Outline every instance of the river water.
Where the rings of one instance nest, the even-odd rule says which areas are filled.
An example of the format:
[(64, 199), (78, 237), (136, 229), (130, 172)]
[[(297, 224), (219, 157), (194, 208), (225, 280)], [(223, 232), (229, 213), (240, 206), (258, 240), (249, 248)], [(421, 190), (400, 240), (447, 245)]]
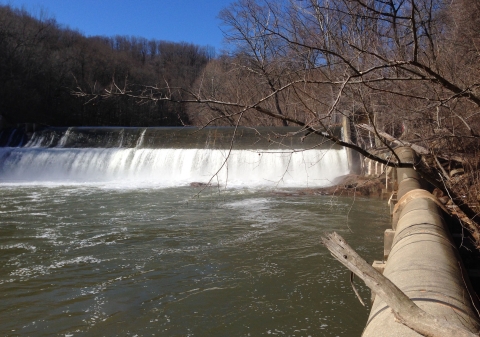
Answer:
[[(345, 151), (328, 144), (306, 151), (295, 150), (305, 141), (292, 142), (271, 148), (278, 133), (257, 140), (257, 130), (243, 130), (240, 146), (228, 150), (231, 131), (224, 129), (207, 130), (196, 138), (180, 136), (178, 129), (45, 129), (29, 139), (15, 130), (1, 136), (4, 147), (0, 149), (0, 336), (259, 336), (359, 336), (366, 324), (370, 293), (359, 280), (356, 285), (368, 307), (362, 307), (352, 290), (348, 271), (332, 258), (319, 241), (325, 232), (337, 231), (369, 262), (383, 257), (383, 234), (389, 219), (386, 204), (379, 200), (297, 193), (299, 188), (324, 186), (349, 171)], [(212, 183), (212, 187), (191, 187), (200, 183)]]
[[(198, 189), (187, 187), (156, 189), (121, 189), (83, 186), (2, 186), (0, 213), (0, 297), (0, 335), (13, 336), (359, 336), (365, 324), (369, 309), (361, 306), (352, 291), (347, 270), (333, 259), (318, 240), (327, 231), (338, 231), (369, 262), (382, 255), (382, 234), (388, 219), (384, 202), (376, 200), (342, 198), (326, 196), (299, 196), (294, 193), (280, 194), (258, 189), (205, 190), (197, 197)], [(357, 281), (363, 299), (368, 303), (369, 291)]]

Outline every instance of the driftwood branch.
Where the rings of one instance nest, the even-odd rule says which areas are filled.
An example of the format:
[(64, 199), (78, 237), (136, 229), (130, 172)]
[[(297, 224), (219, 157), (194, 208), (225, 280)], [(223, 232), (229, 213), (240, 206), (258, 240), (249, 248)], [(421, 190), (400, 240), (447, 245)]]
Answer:
[(364, 281), (366, 285), (390, 307), (397, 320), (421, 335), (432, 337), (444, 337), (448, 336), (463, 337), (477, 337), (479, 336), (461, 327), (451, 323), (442, 318), (436, 317), (422, 310), (406, 295), (394, 284), (371, 266), (352, 249), (341, 236), (334, 232), (333, 233), (321, 238), (322, 242), (335, 258)]

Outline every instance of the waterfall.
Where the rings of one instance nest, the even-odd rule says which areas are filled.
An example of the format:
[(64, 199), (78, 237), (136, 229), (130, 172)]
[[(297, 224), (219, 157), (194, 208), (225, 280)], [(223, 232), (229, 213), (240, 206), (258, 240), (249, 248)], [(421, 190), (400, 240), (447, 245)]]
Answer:
[[(29, 143), (23, 147), (0, 147), (0, 183), (55, 184), (80, 184), (84, 183), (103, 184), (112, 184), (116, 186), (156, 186), (163, 187), (187, 185), (193, 182), (233, 187), (249, 186), (294, 187), (313, 187), (330, 185), (335, 178), (349, 173), (346, 153), (343, 148), (333, 148), (331, 143), (327, 147), (311, 149), (273, 148), (262, 148), (258, 141), (253, 142), (255, 147), (240, 146), (231, 150), (222, 147), (210, 148), (193, 147), (188, 143), (182, 147), (178, 139), (168, 138), (170, 143), (166, 142), (162, 130), (152, 131), (148, 129), (127, 130), (115, 133), (110, 129), (104, 141), (109, 147), (73, 147), (79, 144), (92, 143), (93, 139), (85, 140), (93, 134), (91, 130), (83, 134), (70, 129), (34, 135)], [(97, 134), (95, 134), (95, 144), (102, 143)], [(129, 147), (117, 147), (126, 145), (130, 143)], [(164, 143), (164, 147), (157, 144)]]
[(69, 137), (72, 130), (72, 128), (68, 128), (67, 130), (61, 138), (59, 142), (58, 147), (65, 147), (65, 146), (67, 143)]
[(144, 129), (140, 135), (140, 137), (139, 137), (137, 142), (136, 143), (135, 148), (140, 148), (142, 146), (146, 131), (146, 129)]

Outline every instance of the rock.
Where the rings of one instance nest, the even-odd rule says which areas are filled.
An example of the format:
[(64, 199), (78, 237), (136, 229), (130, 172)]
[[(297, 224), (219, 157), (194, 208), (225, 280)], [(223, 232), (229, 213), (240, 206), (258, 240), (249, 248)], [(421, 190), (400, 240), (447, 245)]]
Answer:
[(209, 184), (200, 182), (191, 182), (190, 185), (192, 187), (205, 187), (209, 186)]

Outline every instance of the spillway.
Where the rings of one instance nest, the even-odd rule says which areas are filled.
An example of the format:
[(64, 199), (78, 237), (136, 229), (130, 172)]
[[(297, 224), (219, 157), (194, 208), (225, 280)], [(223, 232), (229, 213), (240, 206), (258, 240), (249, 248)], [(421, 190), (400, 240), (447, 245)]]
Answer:
[(121, 185), (170, 187), (196, 183), (235, 187), (247, 186), (294, 187), (318, 187), (331, 185), (335, 178), (349, 173), (346, 153), (344, 149), (335, 146), (321, 137), (306, 137), (296, 129), (266, 128), (259, 129), (207, 128), (202, 130), (185, 128), (47, 128), (26, 137), (15, 129), (0, 135), (3, 145), (0, 149), (0, 182), (10, 184), (66, 184), (103, 183)]

